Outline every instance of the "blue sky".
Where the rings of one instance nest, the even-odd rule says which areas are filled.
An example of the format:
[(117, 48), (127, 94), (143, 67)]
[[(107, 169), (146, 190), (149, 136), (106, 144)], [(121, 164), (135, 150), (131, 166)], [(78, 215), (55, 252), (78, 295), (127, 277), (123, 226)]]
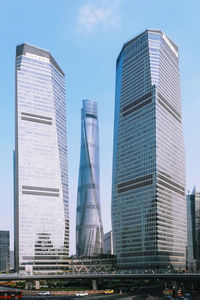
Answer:
[(199, 16), (200, 4), (198, 0), (96, 0), (8, 0), (1, 1), (0, 16), (0, 34), (1, 38), (0, 57), (0, 98), (1, 104), (0, 133), (0, 181), (1, 189), (0, 230), (10, 230), (13, 241), (13, 167), (14, 131), (15, 68), (15, 48), (18, 44), (26, 42), (49, 50), (66, 74), (66, 91), (69, 162), (70, 206), (70, 214), (71, 236), (70, 252), (75, 253), (75, 215), (80, 145), (80, 116), (81, 100), (85, 98), (97, 100), (99, 106), (101, 181), (101, 200), (104, 231), (110, 230), (111, 226), (110, 212), (113, 132), (114, 95), (115, 79), (115, 62), (123, 43), (127, 41), (148, 28), (160, 29), (178, 45), (180, 57), (181, 85), (183, 106), (183, 117), (186, 154), (186, 187), (191, 190), (195, 183), (200, 190), (200, 140), (199, 136), (200, 128), (200, 57), (199, 53), (200, 45), (200, 20)]

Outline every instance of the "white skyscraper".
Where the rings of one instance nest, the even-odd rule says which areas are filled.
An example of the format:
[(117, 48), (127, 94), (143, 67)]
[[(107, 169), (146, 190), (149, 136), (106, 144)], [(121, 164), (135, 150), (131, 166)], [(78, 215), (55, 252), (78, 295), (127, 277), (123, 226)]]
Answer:
[(16, 54), (16, 82), (15, 135), (15, 265), (16, 271), (25, 270), (28, 268), (36, 272), (55, 272), (67, 269), (67, 258), (69, 254), (69, 227), (68, 204), (68, 178), (67, 155), (66, 120), (65, 89), (65, 75), (48, 51), (27, 44), (17, 45)]

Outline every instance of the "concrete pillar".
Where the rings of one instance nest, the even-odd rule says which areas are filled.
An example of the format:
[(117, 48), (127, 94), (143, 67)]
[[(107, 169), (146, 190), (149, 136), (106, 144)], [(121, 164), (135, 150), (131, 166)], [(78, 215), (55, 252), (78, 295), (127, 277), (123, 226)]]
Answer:
[(172, 285), (173, 289), (177, 289), (177, 282), (176, 281), (172, 281)]
[(192, 290), (196, 289), (195, 288), (194, 283), (194, 280), (193, 282), (192, 280), (190, 285)]
[(176, 281), (172, 281), (173, 295), (173, 297), (175, 297), (177, 292), (177, 282)]
[(32, 290), (33, 286), (32, 281), (26, 281), (25, 285), (25, 289), (30, 290)]
[(97, 280), (92, 280), (92, 288), (93, 290), (97, 290)]

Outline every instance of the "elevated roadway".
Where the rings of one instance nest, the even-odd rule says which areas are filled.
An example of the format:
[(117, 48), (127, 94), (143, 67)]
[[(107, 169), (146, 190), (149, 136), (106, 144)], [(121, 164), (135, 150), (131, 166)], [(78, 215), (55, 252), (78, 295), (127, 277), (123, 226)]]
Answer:
[(29, 274), (31, 275), (25, 274), (0, 274), (0, 281), (10, 281), (23, 280), (27, 281), (36, 280), (46, 280), (55, 279), (59, 280), (80, 279), (89, 279), (93, 280), (104, 279), (123, 279), (144, 280), (148, 279), (173, 280), (178, 280), (182, 281), (193, 280), (200, 280), (200, 273), (157, 273), (151, 274), (153, 273), (137, 274), (126, 274), (116, 273), (112, 274), (104, 273), (77, 273), (75, 274), (52, 274), (54, 275), (46, 274)]

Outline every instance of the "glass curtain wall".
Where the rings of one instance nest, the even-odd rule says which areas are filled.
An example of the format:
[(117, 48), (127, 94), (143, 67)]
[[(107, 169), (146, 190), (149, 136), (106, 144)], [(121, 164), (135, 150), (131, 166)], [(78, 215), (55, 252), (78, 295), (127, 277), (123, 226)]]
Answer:
[(112, 197), (112, 225), (114, 244), (114, 252), (117, 256), (119, 268), (141, 269), (152, 270), (156, 269), (163, 270), (173, 269), (178, 270), (185, 269), (186, 250), (186, 212), (185, 189), (185, 154), (183, 140), (180, 88), (178, 48), (164, 33), (158, 30), (147, 30), (124, 45), (118, 57), (116, 65), (116, 82), (115, 105), (113, 164)]
[(83, 100), (83, 106), (81, 112), (81, 149), (80, 158), (79, 179), (78, 184), (77, 207), (76, 236), (76, 252), (78, 256), (91, 256), (101, 254), (103, 253), (103, 229), (101, 216), (100, 201), (99, 176), (99, 139), (98, 116), (97, 103), (90, 100)]
[(16, 271), (27, 270), (30, 272), (57, 272), (67, 269), (67, 260), (69, 253), (69, 226), (68, 203), (68, 178), (67, 155), (66, 120), (65, 87), (65, 75), (51, 55), (49, 51), (33, 46), (27, 44), (17, 45), (16, 54), (16, 103), (15, 152), (15, 260), (15, 265)]

